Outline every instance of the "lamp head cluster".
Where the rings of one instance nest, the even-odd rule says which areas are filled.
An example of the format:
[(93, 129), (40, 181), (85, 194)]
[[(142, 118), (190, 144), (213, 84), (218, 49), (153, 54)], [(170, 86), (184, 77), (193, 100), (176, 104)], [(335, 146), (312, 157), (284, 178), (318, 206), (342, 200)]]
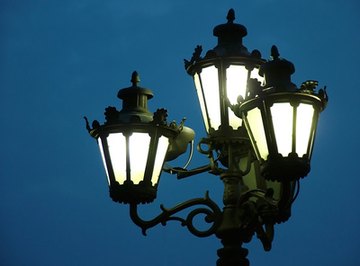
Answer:
[(253, 50), (250, 54), (241, 39), (247, 34), (246, 28), (239, 24), (234, 23), (235, 17), (234, 9), (230, 9), (227, 17), (228, 23), (219, 25), (214, 28), (214, 35), (218, 37), (218, 43), (216, 47), (208, 51), (203, 58), (201, 54), (203, 47), (197, 46), (191, 60), (185, 60), (185, 70), (193, 77), (201, 108), (204, 122), (208, 137), (216, 150), (216, 143), (224, 143), (224, 140), (235, 143), (244, 138), (251, 140), (254, 152), (261, 166), (262, 175), (269, 180), (294, 180), (306, 176), (310, 170), (310, 161), (316, 129), (319, 113), (323, 110), (327, 100), (326, 90), (315, 91), (317, 81), (306, 81), (299, 89), (291, 80), (291, 75), (296, 71), (293, 63), (281, 57), (278, 49), (275, 45), (271, 47), (271, 59), (267, 61), (261, 58), (261, 53), (257, 50)]
[[(170, 209), (161, 207), (162, 213), (152, 220), (144, 221), (137, 215), (137, 204), (152, 202), (156, 197), (160, 176), (166, 162), (175, 159), (186, 151), (189, 143), (193, 144), (195, 134), (192, 129), (184, 126), (184, 118), (179, 124), (167, 121), (167, 110), (161, 108), (153, 113), (148, 110), (148, 102), (153, 96), (152, 91), (139, 86), (140, 78), (137, 72), (133, 72), (131, 79), (131, 86), (120, 90), (117, 95), (122, 101), (122, 107), (120, 111), (110, 106), (105, 109), (105, 122), (101, 124), (95, 120), (91, 127), (86, 117), (86, 126), (91, 136), (97, 140), (108, 180), (111, 198), (116, 202), (130, 204), (130, 218), (144, 231), (160, 223), (164, 225), (168, 221), (178, 221), (196, 236), (203, 237), (215, 234), (222, 242), (224, 247), (218, 250), (217, 266), (240, 265), (248, 265), (247, 250), (241, 248), (241, 244), (249, 242), (256, 232), (266, 251), (270, 250), (275, 224), (284, 222), (290, 217), (292, 204), (298, 193), (300, 179), (309, 173), (311, 160), (319, 115), (325, 109), (328, 100), (326, 88), (316, 90), (318, 82), (313, 80), (304, 81), (299, 88), (291, 81), (291, 75), (296, 71), (294, 65), (280, 56), (277, 46), (271, 46), (271, 60), (263, 60), (259, 50), (249, 51), (243, 44), (243, 39), (247, 34), (247, 29), (243, 25), (235, 23), (235, 11), (230, 9), (227, 16), (227, 23), (216, 26), (212, 32), (218, 39), (217, 45), (202, 56), (202, 47), (198, 44), (190, 60), (184, 60), (186, 72), (193, 78), (207, 135), (198, 143), (198, 151), (209, 158), (209, 164), (190, 170), (185, 167), (167, 167), (168, 172), (178, 174), (178, 179), (205, 172), (219, 176), (224, 184), (223, 211), (207, 196), (186, 201)], [(205, 222), (214, 224), (207, 230), (196, 230), (193, 220), (197, 214), (205, 214)], [(203, 205), (197, 209), (191, 210), (186, 219), (172, 216), (196, 205)], [(190, 153), (189, 163), (192, 155), (192, 147)]]

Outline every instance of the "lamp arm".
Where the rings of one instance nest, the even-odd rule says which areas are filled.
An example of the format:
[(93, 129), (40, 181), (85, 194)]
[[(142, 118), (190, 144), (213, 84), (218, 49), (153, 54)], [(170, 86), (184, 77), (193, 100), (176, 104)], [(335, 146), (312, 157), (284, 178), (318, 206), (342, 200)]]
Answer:
[(162, 170), (171, 174), (175, 174), (177, 175), (177, 179), (182, 179), (191, 176), (206, 172), (210, 171), (211, 169), (211, 165), (203, 165), (205, 166), (201, 166), (194, 169), (188, 170), (184, 168), (178, 167), (174, 167), (168, 168), (164, 167)]
[[(205, 197), (192, 199), (179, 204), (172, 208), (168, 209), (161, 205), (160, 206), (162, 213), (150, 220), (144, 220), (139, 217), (138, 211), (137, 204), (130, 204), (130, 217), (134, 223), (142, 229), (143, 236), (147, 234), (146, 233), (147, 229), (151, 228), (159, 224), (161, 224), (165, 226), (167, 222), (172, 220), (181, 222), (181, 226), (186, 226), (190, 232), (194, 235), (198, 237), (206, 237), (214, 234), (219, 225), (221, 221), (222, 213), (220, 209), (214, 201), (209, 198), (208, 192), (206, 192)], [(199, 214), (206, 215), (204, 220), (208, 223), (212, 223), (211, 227), (206, 230), (198, 230), (195, 226), (193, 222), (194, 217)], [(172, 216), (175, 214), (188, 208), (192, 207), (197, 205), (204, 205), (208, 208), (203, 207), (199, 207), (189, 212), (185, 219), (177, 216)]]

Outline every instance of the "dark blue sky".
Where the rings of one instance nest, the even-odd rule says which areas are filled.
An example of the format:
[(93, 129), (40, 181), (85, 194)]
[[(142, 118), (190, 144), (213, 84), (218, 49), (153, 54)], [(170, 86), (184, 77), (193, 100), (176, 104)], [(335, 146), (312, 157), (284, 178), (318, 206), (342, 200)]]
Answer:
[[(249, 50), (259, 49), (265, 58), (269, 58), (270, 46), (276, 43), (282, 56), (293, 62), (297, 68), (292, 80), (298, 84), (308, 79), (318, 79), (321, 86), (327, 85), (330, 103), (320, 119), (310, 175), (302, 181), (300, 194), (294, 205), (291, 220), (277, 227), (272, 252), (265, 253), (256, 237), (249, 245), (251, 265), (328, 265), (360, 265), (360, 236), (359, 173), (357, 160), (359, 156), (359, 91), (360, 5), (357, 0), (301, 0), (185, 1), (86, 0), (40, 1), (0, 0), (0, 112), (2, 149), (0, 155), (0, 264), (5, 266), (116, 265), (215, 265), (216, 251), (221, 245), (215, 237), (203, 239), (195, 238), (184, 228), (175, 223), (149, 230), (147, 237), (143, 237), (139, 229), (128, 219), (128, 207), (111, 202), (109, 198), (105, 174), (96, 143), (87, 134), (82, 116), (103, 121), (103, 109), (109, 105), (121, 106), (116, 97), (118, 89), (129, 86), (131, 72), (137, 69), (141, 76), (142, 86), (151, 88), (156, 96), (149, 105), (152, 110), (162, 106), (169, 110), (169, 118), (179, 121), (186, 115), (188, 125), (196, 130), (198, 139), (205, 135), (193, 84), (183, 67), (183, 58), (189, 59), (196, 45), (201, 43), (206, 51), (217, 44), (211, 29), (216, 25), (225, 22), (226, 13), (231, 6), (236, 12), (236, 21), (248, 27), (248, 35), (243, 41)], [(192, 197), (201, 197), (207, 189), (216, 200), (221, 198), (222, 184), (217, 177), (206, 174), (180, 181), (173, 176), (163, 173), (156, 202), (141, 208), (145, 217), (151, 217), (158, 213), (159, 204), (163, 203), (168, 207)], [(196, 153), (191, 167), (202, 165), (207, 159)]]

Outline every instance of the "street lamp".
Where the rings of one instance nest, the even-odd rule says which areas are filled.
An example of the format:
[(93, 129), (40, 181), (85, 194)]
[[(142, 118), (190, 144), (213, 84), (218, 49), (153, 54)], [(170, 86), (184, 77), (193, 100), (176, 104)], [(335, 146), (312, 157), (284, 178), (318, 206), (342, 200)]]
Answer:
[(147, 101), (153, 97), (151, 90), (139, 87), (138, 84), (140, 80), (138, 73), (134, 71), (131, 81), (133, 86), (119, 90), (118, 97), (123, 100), (123, 107), (121, 111), (117, 111), (115, 107), (108, 107), (105, 111), (105, 117), (106, 121), (102, 126), (96, 121), (92, 122), (93, 129), (91, 129), (86, 118), (87, 127), (92, 137), (96, 138), (99, 146), (109, 184), (111, 198), (116, 202), (125, 203), (131, 203), (135, 204), (152, 202), (156, 197), (157, 188), (160, 175), (165, 159), (173, 159), (185, 151), (188, 142), (193, 140), (194, 132), (190, 129), (183, 126), (183, 124), (177, 125), (175, 123), (167, 124), (166, 120), (167, 112), (165, 109), (159, 109), (153, 114), (147, 109)]
[[(115, 107), (106, 107), (104, 124), (94, 121), (91, 128), (86, 118), (87, 128), (91, 136), (97, 139), (108, 179), (111, 198), (116, 202), (129, 204), (131, 220), (142, 229), (143, 235), (151, 227), (171, 221), (178, 221), (197, 237), (205, 237), (215, 234), (224, 246), (218, 250), (217, 266), (249, 265), (247, 251), (241, 244), (249, 242), (256, 233), (266, 251), (271, 249), (275, 224), (285, 222), (291, 216), (291, 206), (299, 192), (299, 179), (307, 175), (310, 170), (310, 162), (319, 114), (326, 107), (327, 99), (326, 89), (321, 89), (316, 93), (317, 81), (306, 81), (298, 88), (291, 81), (291, 75), (295, 72), (294, 64), (280, 57), (278, 50), (274, 45), (271, 50), (272, 59), (268, 61), (261, 58), (261, 53), (257, 50), (249, 52), (242, 42), (242, 38), (248, 33), (243, 25), (234, 23), (235, 18), (234, 9), (229, 9), (227, 23), (214, 27), (214, 35), (219, 38), (217, 46), (201, 57), (202, 47), (197, 46), (191, 60), (185, 60), (185, 69), (193, 78), (199, 101), (207, 136), (201, 139), (197, 147), (199, 152), (208, 156), (210, 164), (189, 170), (184, 167), (164, 167), (164, 163), (176, 158), (185, 152), (189, 143), (193, 143), (194, 133), (192, 129), (184, 126), (184, 120), (179, 124), (167, 122), (167, 110), (159, 109), (153, 114), (147, 108), (147, 102), (153, 95), (151, 91), (138, 86), (139, 76), (135, 71), (131, 78), (132, 86), (119, 91), (118, 97), (123, 100), (122, 111), (117, 111)], [(206, 172), (219, 176), (224, 183), (223, 206), (222, 210), (205, 192), (205, 197), (188, 200), (169, 209), (161, 206), (161, 214), (150, 220), (143, 220), (138, 213), (138, 204), (152, 202), (156, 197), (161, 170), (177, 175), (179, 179)], [(205, 215), (205, 222), (209, 223), (209, 227), (201, 230), (194, 225), (194, 218), (198, 215)], [(186, 209), (190, 210), (185, 218), (175, 215)]]
[(299, 89), (291, 81), (290, 75), (294, 73), (295, 69), (292, 63), (279, 57), (279, 53), (277, 47), (273, 46), (271, 50), (272, 60), (263, 64), (260, 68), (259, 74), (265, 77), (263, 88), (257, 80), (250, 79), (249, 94), (235, 105), (233, 107), (234, 112), (244, 120), (247, 132), (251, 140), (256, 155), (262, 167), (261, 172), (264, 178), (272, 180), (293, 180), (306, 176), (310, 170), (310, 162), (319, 114), (326, 106), (327, 100), (326, 90), (320, 89), (318, 93), (314, 91), (318, 83), (312, 80), (304, 82)]

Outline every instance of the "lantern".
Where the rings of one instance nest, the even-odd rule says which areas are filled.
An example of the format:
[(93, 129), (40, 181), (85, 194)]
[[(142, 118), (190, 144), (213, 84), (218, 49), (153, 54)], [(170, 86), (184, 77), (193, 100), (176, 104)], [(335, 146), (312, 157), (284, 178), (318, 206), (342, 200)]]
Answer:
[(188, 73), (193, 77), (202, 113), (204, 123), (207, 133), (213, 136), (222, 134), (227, 131), (236, 130), (242, 125), (242, 120), (233, 113), (230, 109), (230, 105), (236, 104), (239, 98), (245, 98), (247, 93), (247, 84), (250, 78), (255, 78), (262, 81), (264, 79), (258, 73), (259, 67), (263, 63), (260, 52), (255, 49), (251, 54), (242, 43), (242, 38), (247, 35), (247, 31), (244, 26), (233, 22), (235, 18), (234, 11), (232, 8), (227, 15), (228, 22), (215, 27), (213, 31), (214, 36), (218, 37), (218, 45), (213, 49), (207, 52), (204, 58), (200, 57), (202, 50), (201, 46), (197, 47), (190, 61), (185, 60), (185, 67)]
[(240, 106), (240, 111), (257, 157), (260, 162), (263, 176), (268, 179), (275, 180), (297, 179), (306, 176), (310, 170), (310, 163), (313, 147), (319, 114), (325, 107), (327, 101), (326, 90), (319, 90), (319, 94), (314, 91), (317, 81), (306, 81), (299, 90), (291, 81), (290, 76), (295, 70), (292, 63), (284, 59), (279, 58), (279, 54), (277, 48), (273, 45), (272, 52), (273, 60), (266, 63), (260, 68), (260, 75), (265, 76), (265, 85), (262, 90), (256, 87), (256, 80), (251, 89), (260, 92), (251, 98), (245, 100)]
[(165, 109), (159, 109), (153, 114), (147, 110), (147, 101), (154, 96), (150, 90), (138, 87), (139, 77), (135, 71), (132, 77), (133, 86), (119, 91), (118, 97), (123, 100), (123, 107), (121, 111), (117, 111), (114, 107), (108, 107), (105, 112), (106, 122), (102, 126), (96, 121), (93, 122), (93, 129), (89, 129), (91, 135), (97, 139), (109, 184), (111, 198), (116, 202), (131, 203), (147, 203), (153, 201), (156, 197), (157, 188), (162, 168), (165, 160), (174, 159), (186, 150), (187, 143), (191, 141), (194, 137), (194, 133), (191, 129), (187, 128), (183, 132), (183, 125), (177, 126), (174, 122), (169, 125), (166, 122), (167, 113)]

